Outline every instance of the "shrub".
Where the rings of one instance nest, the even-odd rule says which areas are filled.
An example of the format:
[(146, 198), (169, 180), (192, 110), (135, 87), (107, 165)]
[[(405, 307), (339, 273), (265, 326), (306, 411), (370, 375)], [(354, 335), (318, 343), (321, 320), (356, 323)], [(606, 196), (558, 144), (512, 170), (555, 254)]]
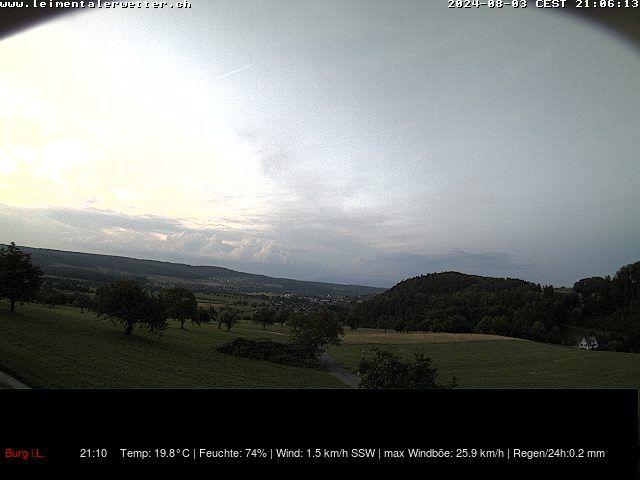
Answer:
[(309, 355), (308, 350), (292, 344), (282, 343), (275, 342), (267, 339), (253, 340), (242, 338), (237, 338), (232, 341), (224, 344), (217, 348), (218, 352), (241, 357), (281, 364), (295, 366), (313, 367), (318, 366), (318, 361), (316, 357)]
[(360, 371), (363, 376), (359, 388), (382, 389), (421, 389), (452, 388), (457, 385), (454, 377), (449, 384), (437, 384), (437, 369), (431, 365), (431, 360), (422, 354), (415, 354), (414, 362), (403, 362), (400, 358), (385, 350), (377, 350), (373, 360), (369, 365), (364, 359), (360, 365)]

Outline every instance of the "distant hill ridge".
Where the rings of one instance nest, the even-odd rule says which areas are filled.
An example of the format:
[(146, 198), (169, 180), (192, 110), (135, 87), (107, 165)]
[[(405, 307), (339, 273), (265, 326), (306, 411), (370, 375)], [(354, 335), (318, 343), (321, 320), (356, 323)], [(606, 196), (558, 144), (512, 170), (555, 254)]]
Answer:
[(19, 246), (23, 252), (31, 254), (33, 263), (39, 266), (46, 275), (103, 282), (112, 280), (122, 275), (167, 277), (193, 283), (207, 283), (214, 287), (217, 281), (221, 285), (246, 292), (270, 291), (276, 293), (287, 293), (309, 295), (363, 295), (384, 292), (384, 288), (356, 285), (348, 285), (270, 277), (265, 275), (247, 273), (216, 266), (195, 266), (186, 264), (108, 255), (94, 254)]
[(446, 272), (431, 273), (406, 279), (400, 282), (386, 292), (387, 295), (392, 296), (396, 293), (407, 291), (417, 292), (425, 294), (447, 294), (461, 291), (475, 285), (482, 290), (494, 291), (504, 289), (521, 288), (539, 290), (540, 286), (528, 281), (519, 279), (494, 277), (471, 275), (453, 271), (444, 271)]

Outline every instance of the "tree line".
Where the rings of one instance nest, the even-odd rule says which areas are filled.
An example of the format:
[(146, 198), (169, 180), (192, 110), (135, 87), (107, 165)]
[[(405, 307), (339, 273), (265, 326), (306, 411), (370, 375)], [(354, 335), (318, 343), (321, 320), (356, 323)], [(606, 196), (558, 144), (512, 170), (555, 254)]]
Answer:
[(50, 281), (43, 284), (43, 273), (40, 268), (32, 264), (30, 254), (24, 253), (12, 242), (7, 248), (0, 248), (0, 297), (8, 298), (11, 312), (15, 311), (15, 304), (19, 302), (39, 301), (53, 309), (54, 305), (69, 304), (80, 308), (82, 313), (87, 309), (92, 310), (98, 317), (102, 317), (122, 325), (126, 334), (131, 334), (136, 325), (148, 330), (160, 333), (167, 328), (169, 318), (178, 321), (183, 329), (186, 321), (190, 321), (197, 326), (217, 319), (219, 328), (225, 325), (229, 331), (238, 321), (237, 313), (229, 307), (224, 307), (219, 310), (210, 305), (208, 309), (199, 307), (194, 293), (185, 288), (177, 287), (165, 289), (158, 294), (147, 291), (137, 279), (123, 278), (99, 287), (93, 296), (84, 288), (76, 288), (77, 292), (65, 293), (54, 287)]
[[(415, 331), (464, 333), (469, 332), (501, 335), (561, 344), (566, 340), (565, 326), (575, 326), (599, 331), (599, 342), (611, 350), (640, 352), (640, 261), (620, 268), (614, 276), (584, 278), (575, 283), (572, 291), (559, 293), (552, 286), (543, 286), (517, 279), (483, 277), (451, 272), (435, 273), (404, 280), (382, 294), (367, 299), (326, 305), (326, 310), (338, 323), (353, 328), (368, 327), (405, 332)], [(0, 297), (8, 298), (12, 312), (16, 302), (38, 300), (52, 308), (55, 304), (68, 303), (82, 309), (91, 309), (99, 316), (121, 324), (128, 335), (136, 325), (161, 333), (167, 326), (168, 319), (176, 319), (183, 329), (187, 320), (197, 325), (214, 321), (230, 330), (239, 320), (237, 311), (227, 306), (217, 309), (210, 305), (208, 309), (199, 308), (194, 293), (187, 288), (175, 287), (156, 293), (148, 291), (135, 279), (120, 279), (97, 288), (94, 296), (80, 288), (71, 294), (65, 294), (48, 282), (42, 285), (43, 272), (31, 263), (30, 257), (13, 244), (0, 249)], [(295, 315), (291, 307), (275, 309), (262, 307), (255, 311), (251, 320), (265, 328), (276, 323), (293, 325), (291, 318), (306, 318), (303, 311)], [(316, 315), (315, 308), (305, 312)]]
[(353, 304), (346, 321), (352, 328), (365, 327), (392, 329), (401, 332), (410, 331), (495, 334), (552, 343), (564, 343), (566, 338), (564, 331), (566, 325), (607, 331), (599, 336), (610, 350), (640, 352), (640, 261), (620, 268), (614, 277), (597, 277), (579, 280), (570, 292), (559, 293), (551, 286), (543, 286), (517, 279), (483, 277), (451, 272), (429, 274), (405, 280), (384, 293)]
[(640, 261), (620, 268), (613, 278), (609, 276), (603, 277), (592, 277), (581, 280), (575, 283), (573, 288), (577, 306), (576, 319), (576, 324), (583, 327), (598, 330), (609, 330), (623, 335), (614, 335), (610, 340), (612, 349), (640, 352)]

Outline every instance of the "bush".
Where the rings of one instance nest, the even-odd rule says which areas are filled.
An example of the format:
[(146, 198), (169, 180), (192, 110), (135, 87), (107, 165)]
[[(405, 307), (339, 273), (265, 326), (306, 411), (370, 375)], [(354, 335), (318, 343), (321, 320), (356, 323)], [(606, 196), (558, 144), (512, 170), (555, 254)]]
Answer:
[(217, 348), (218, 352), (236, 356), (258, 360), (267, 361), (274, 363), (295, 366), (314, 367), (318, 366), (318, 361), (316, 357), (309, 354), (308, 350), (304, 349), (292, 344), (280, 343), (265, 339), (257, 340), (252, 340), (241, 338), (237, 338), (232, 341), (224, 344)]
[(372, 364), (369, 360), (363, 359), (359, 362), (357, 373), (358, 371), (358, 375), (363, 375), (367, 373), (371, 368)]
[(437, 384), (437, 369), (431, 365), (431, 360), (422, 354), (415, 354), (414, 362), (403, 362), (400, 358), (385, 350), (377, 350), (373, 360), (369, 365), (364, 359), (360, 364), (360, 372), (363, 376), (359, 388), (380, 389), (421, 389), (452, 388), (457, 385), (454, 377), (449, 384)]

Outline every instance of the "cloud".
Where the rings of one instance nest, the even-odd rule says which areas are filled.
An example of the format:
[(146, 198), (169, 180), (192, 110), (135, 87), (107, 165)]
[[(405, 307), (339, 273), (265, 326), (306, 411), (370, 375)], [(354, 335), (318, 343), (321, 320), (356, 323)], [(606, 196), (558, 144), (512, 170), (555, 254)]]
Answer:
[(220, 224), (213, 226), (202, 223), (194, 225), (187, 220), (152, 216), (135, 216), (89, 208), (82, 209), (13, 207), (0, 204), (0, 223), (3, 233), (2, 243), (11, 241), (30, 246), (126, 256), (203, 265), (214, 265), (261, 274), (310, 280), (390, 286), (407, 277), (436, 271), (455, 270), (471, 273), (510, 276), (526, 271), (527, 266), (519, 264), (507, 253), (473, 253), (461, 251), (438, 254), (391, 253), (382, 251), (366, 239), (369, 234), (390, 220), (380, 214), (359, 216), (349, 215), (337, 209), (328, 209), (306, 218), (301, 211), (299, 217), (273, 217), (264, 219), (273, 224), (263, 232), (235, 227), (227, 228)]
[[(213, 228), (200, 225), (196, 228), (188, 226), (188, 221), (155, 216), (134, 216), (90, 208), (80, 209), (50, 208), (25, 208), (0, 205), (0, 223), (7, 242), (15, 238), (20, 243), (40, 247), (79, 250), (88, 252), (142, 256), (164, 260), (207, 259), (208, 263), (216, 262), (223, 263), (287, 263), (287, 253), (272, 240), (248, 235), (235, 229)], [(37, 244), (23, 239), (38, 238)]]

